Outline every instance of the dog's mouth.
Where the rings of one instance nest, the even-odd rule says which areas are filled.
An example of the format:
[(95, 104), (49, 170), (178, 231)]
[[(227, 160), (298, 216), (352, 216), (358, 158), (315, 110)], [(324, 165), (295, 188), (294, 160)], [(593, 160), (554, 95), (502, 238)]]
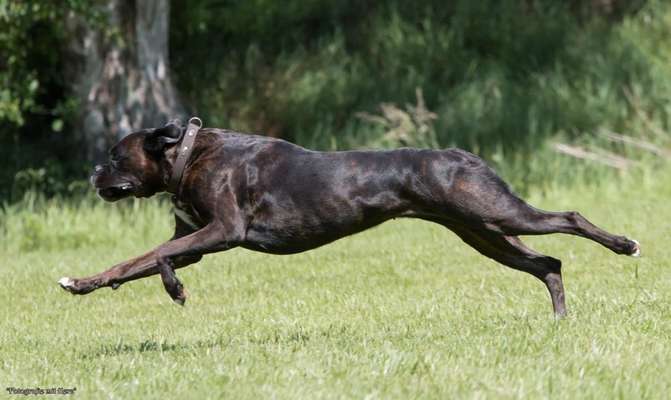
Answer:
[(104, 200), (109, 201), (116, 201), (129, 196), (133, 194), (134, 190), (134, 185), (128, 182), (124, 182), (119, 184), (98, 189), (98, 193)]

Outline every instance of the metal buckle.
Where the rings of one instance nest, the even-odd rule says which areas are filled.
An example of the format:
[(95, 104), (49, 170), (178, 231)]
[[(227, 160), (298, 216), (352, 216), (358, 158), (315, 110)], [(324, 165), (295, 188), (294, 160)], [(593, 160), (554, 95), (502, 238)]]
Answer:
[[(202, 128), (202, 124), (203, 124), (201, 119), (197, 117), (193, 117), (189, 119), (188, 124), (192, 124), (198, 126), (199, 129)], [(197, 123), (197, 125), (195, 121), (199, 122)]]

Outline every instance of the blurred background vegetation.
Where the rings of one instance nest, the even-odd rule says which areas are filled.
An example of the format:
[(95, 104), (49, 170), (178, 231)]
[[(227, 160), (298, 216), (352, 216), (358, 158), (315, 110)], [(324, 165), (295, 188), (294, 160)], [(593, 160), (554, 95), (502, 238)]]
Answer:
[[(661, 0), (594, 0), (590, 1), (520, 0), (418, 0), (414, 1), (378, 0), (193, 0), (101, 1), (67, 0), (55, 2), (0, 0), (0, 202), (10, 204), (22, 199), (28, 191), (46, 196), (75, 196), (88, 190), (86, 180), (92, 162), (101, 155), (90, 148), (103, 148), (134, 129), (162, 124), (169, 114), (198, 115), (209, 125), (280, 137), (311, 148), (328, 150), (409, 146), (462, 147), (484, 157), (520, 192), (557, 185), (611, 180), (633, 168), (652, 170), (667, 162), (671, 138), (671, 5)], [(176, 102), (170, 108), (149, 112), (150, 103), (137, 102), (125, 109), (134, 95), (134, 88), (118, 89), (118, 82), (134, 81), (134, 68), (149, 78), (168, 82), (157, 90)], [(142, 50), (148, 36), (150, 52), (167, 41), (164, 60), (159, 53), (155, 70), (146, 70)], [(114, 134), (84, 133), (94, 119)], [(108, 101), (103, 113), (82, 113)], [(165, 18), (165, 28), (154, 27), (154, 16)], [(98, 71), (107, 83), (99, 84), (91, 70)], [(90, 95), (104, 85), (107, 95)], [(124, 61), (124, 55), (141, 54), (132, 61)], [(121, 60), (117, 69), (109, 67), (116, 57)]]

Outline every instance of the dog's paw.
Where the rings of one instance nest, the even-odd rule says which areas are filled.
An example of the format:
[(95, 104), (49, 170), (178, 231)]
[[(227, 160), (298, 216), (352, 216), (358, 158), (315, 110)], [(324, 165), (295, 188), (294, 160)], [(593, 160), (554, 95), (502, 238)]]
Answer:
[(81, 295), (89, 293), (101, 286), (95, 281), (75, 279), (64, 277), (58, 280), (58, 284), (65, 290), (73, 294)]
[(184, 306), (187, 298), (188, 297), (188, 293), (181, 283), (179, 283), (178, 286), (178, 293), (173, 297), (171, 296), (173, 301), (177, 304), (181, 306)]
[(58, 285), (59, 283), (60, 287), (69, 292), (74, 294), (76, 291), (75, 281), (73, 279), (66, 277), (62, 277), (62, 278), (58, 280)]
[(631, 240), (635, 245), (630, 256), (635, 257), (641, 257), (641, 248), (640, 244), (637, 240), (631, 239)]

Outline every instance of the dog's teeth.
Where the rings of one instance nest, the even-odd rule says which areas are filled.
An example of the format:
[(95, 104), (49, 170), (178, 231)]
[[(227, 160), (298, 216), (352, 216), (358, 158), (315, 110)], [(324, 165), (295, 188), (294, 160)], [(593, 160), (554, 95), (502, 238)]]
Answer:
[(640, 243), (636, 240), (632, 239), (630, 240), (636, 244), (636, 246), (634, 252), (630, 255), (633, 257), (641, 257), (641, 252)]

